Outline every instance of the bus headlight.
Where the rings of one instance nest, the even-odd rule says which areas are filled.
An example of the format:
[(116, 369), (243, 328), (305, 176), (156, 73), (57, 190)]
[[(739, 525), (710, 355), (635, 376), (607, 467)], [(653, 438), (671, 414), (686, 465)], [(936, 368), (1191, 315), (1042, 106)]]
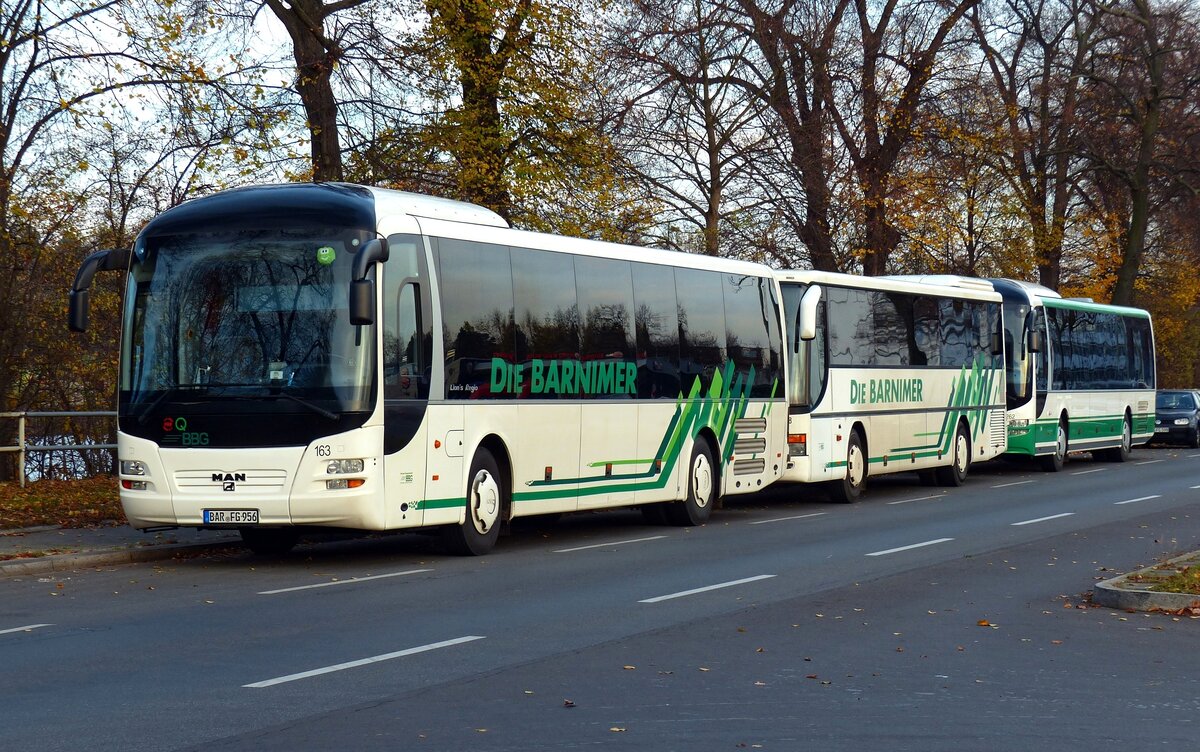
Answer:
[(124, 475), (143, 476), (147, 475), (147, 469), (145, 464), (140, 461), (135, 461), (123, 460), (120, 464), (120, 473)]
[(362, 473), (364, 469), (364, 460), (360, 459), (345, 459), (341, 460), (331, 460), (327, 465), (326, 474), (351, 474)]

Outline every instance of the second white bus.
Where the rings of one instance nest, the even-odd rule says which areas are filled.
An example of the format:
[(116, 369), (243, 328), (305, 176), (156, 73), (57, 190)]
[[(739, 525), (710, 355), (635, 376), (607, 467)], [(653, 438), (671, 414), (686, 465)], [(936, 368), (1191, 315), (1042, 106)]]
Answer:
[(986, 281), (961, 279), (953, 286), (810, 271), (777, 272), (785, 305), (785, 349), (788, 354), (789, 456), (783, 480), (827, 483), (834, 498), (847, 502), (857, 500), (869, 476), (917, 470), (926, 484), (961, 485), (972, 463), (1002, 455), (1006, 446), (1001, 298)]

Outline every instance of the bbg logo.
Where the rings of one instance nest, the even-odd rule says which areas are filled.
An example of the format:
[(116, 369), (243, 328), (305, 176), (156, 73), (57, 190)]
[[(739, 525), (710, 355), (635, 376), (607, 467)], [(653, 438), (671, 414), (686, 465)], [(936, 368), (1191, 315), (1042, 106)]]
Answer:
[(163, 419), (162, 427), (165, 434), (174, 432), (178, 434), (180, 438), (180, 442), (182, 446), (205, 446), (209, 445), (209, 436), (207, 432), (196, 432), (188, 431), (188, 421), (185, 417), (173, 418), (167, 417)]

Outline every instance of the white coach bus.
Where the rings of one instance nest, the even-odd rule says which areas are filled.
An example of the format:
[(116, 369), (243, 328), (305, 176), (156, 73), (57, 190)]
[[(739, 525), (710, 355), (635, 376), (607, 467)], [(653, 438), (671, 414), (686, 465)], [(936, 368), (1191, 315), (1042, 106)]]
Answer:
[(1128, 459), (1133, 446), (1147, 441), (1154, 435), (1155, 409), (1155, 354), (1151, 315), (1145, 310), (1063, 298), (1056, 292), (1040, 285), (996, 278), (990, 282), (1004, 297), (1004, 324), (1007, 365), (1008, 452), (1015, 456), (1037, 457), (1047, 471), (1061, 470), (1069, 450), (1088, 450), (1099, 458), (1120, 462)]
[(834, 498), (848, 503), (859, 498), (869, 475), (909, 471), (918, 471), (924, 483), (957, 486), (965, 480), (971, 463), (996, 457), (1005, 451), (1004, 365), (1001, 332), (1001, 296), (984, 280), (957, 279), (954, 284), (931, 284), (899, 278), (875, 278), (811, 271), (777, 271), (785, 307), (785, 345), (788, 355), (788, 460), (783, 480), (802, 482), (827, 482)]
[(71, 290), (70, 328), (86, 328), (88, 288), (96, 270), (121, 270), (128, 274), (120, 359), (118, 452), (121, 500), (131, 525), (143, 529), (178, 526), (236, 528), (256, 552), (290, 550), (303, 527), (379, 530), (442, 527), (451, 550), (479, 555), (492, 549), (502, 524), (519, 516), (634, 505), (679, 526), (704, 523), (720, 496), (758, 490), (783, 475), (786, 410), (778, 285), (769, 268), (755, 264), (518, 231), (483, 207), (418, 195), (342, 184), (297, 184), (236, 189), (187, 202), (151, 220), (130, 251), (100, 251), (86, 259)]

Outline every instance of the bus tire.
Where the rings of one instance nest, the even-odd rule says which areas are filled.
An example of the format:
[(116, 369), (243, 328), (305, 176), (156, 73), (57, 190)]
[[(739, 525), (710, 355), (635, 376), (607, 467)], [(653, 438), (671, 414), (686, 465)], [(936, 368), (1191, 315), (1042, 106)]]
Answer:
[(1060, 419), (1057, 427), (1055, 448), (1052, 454), (1048, 455), (1043, 455), (1040, 459), (1043, 470), (1047, 472), (1057, 472), (1062, 470), (1065, 463), (1066, 455), (1068, 448), (1068, 432), (1066, 422)]
[(291, 551), (299, 540), (299, 530), (293, 527), (283, 528), (264, 528), (242, 527), (239, 532), (244, 543), (254, 554), (262, 556), (281, 556)]
[(686, 527), (702, 525), (709, 519), (717, 498), (717, 477), (712, 451), (707, 440), (699, 438), (695, 441), (687, 471), (687, 495), (685, 500), (668, 504), (665, 508), (667, 521), (674, 526)]
[(1127, 413), (1123, 420), (1120, 444), (1114, 448), (1103, 450), (1099, 458), (1111, 462), (1125, 462), (1130, 459), (1132, 451), (1132, 430), (1130, 418)]
[(860, 497), (865, 486), (868, 473), (867, 456), (863, 446), (863, 440), (858, 430), (851, 430), (847, 446), (846, 474), (843, 478), (831, 482), (829, 487), (832, 500), (843, 503), (854, 503)]
[(962, 421), (957, 424), (951, 455), (951, 464), (936, 468), (935, 473), (938, 485), (948, 487), (957, 487), (963, 485), (969, 472), (971, 457), (971, 446), (969, 434), (966, 423)]
[(454, 554), (466, 556), (484, 555), (493, 549), (499, 536), (504, 511), (507, 506), (507, 494), (504, 478), (494, 457), (488, 449), (480, 448), (475, 454), (467, 480), (465, 517), (463, 523), (445, 528), (443, 535), (443, 542), (447, 550)]

